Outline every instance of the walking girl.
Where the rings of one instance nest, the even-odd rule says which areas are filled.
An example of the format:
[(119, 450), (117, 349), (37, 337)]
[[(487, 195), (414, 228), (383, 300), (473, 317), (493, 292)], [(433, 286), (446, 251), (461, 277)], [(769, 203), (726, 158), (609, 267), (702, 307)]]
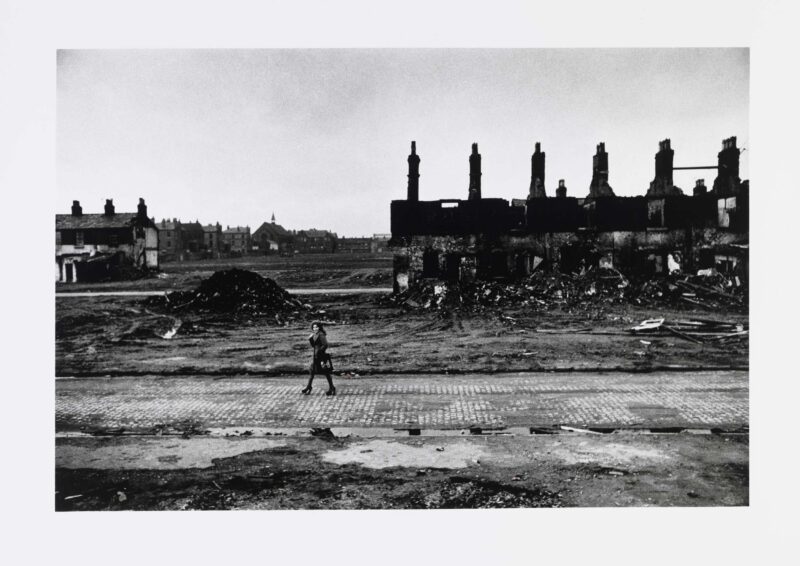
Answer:
[(313, 359), (310, 368), (310, 377), (307, 385), (301, 392), (305, 395), (309, 395), (312, 390), (312, 384), (316, 373), (324, 373), (328, 382), (329, 388), (325, 395), (333, 397), (336, 393), (336, 389), (333, 383), (332, 378), (329, 360), (329, 356), (326, 352), (328, 345), (325, 330), (320, 322), (314, 321), (311, 326), (312, 332), (309, 337), (309, 341), (313, 349)]

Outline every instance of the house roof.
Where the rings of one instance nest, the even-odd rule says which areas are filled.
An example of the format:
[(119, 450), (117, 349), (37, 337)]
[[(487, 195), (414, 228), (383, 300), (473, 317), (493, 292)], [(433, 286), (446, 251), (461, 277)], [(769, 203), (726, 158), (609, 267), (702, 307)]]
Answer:
[(217, 225), (203, 225), (202, 228), (204, 232), (214, 232), (221, 231), (221, 226)]
[[(112, 215), (98, 214), (83, 214), (79, 216), (75, 216), (70, 214), (56, 214), (56, 230), (83, 229), (99, 229), (131, 227), (141, 221), (141, 217), (136, 213), (116, 213)], [(144, 224), (148, 226), (157, 226), (147, 217)]]
[(287, 237), (292, 235), (285, 228), (277, 224), (264, 222), (253, 234), (256, 239), (260, 239), (261, 235), (265, 234), (270, 237), (270, 239), (278, 237)]
[(248, 233), (250, 232), (249, 227), (241, 228), (243, 227), (234, 227), (236, 228), (231, 228), (223, 230), (224, 235), (225, 234), (244, 233)]
[(203, 226), (198, 222), (189, 222), (185, 223), (181, 223), (180, 226), (181, 230), (184, 234), (189, 235), (201, 236), (203, 232)]
[(301, 231), (308, 237), (333, 237), (333, 235), (330, 231), (324, 230), (312, 229)]

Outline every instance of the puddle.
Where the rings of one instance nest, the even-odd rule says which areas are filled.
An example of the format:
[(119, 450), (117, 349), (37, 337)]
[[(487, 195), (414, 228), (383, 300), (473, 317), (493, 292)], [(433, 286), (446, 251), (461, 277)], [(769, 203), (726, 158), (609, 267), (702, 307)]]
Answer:
[(377, 469), (397, 466), (402, 467), (427, 468), (463, 468), (476, 463), (486, 454), (482, 447), (470, 442), (438, 444), (434, 443), (427, 443), (421, 446), (411, 446), (403, 443), (379, 439), (367, 442), (356, 443), (343, 450), (330, 450), (322, 455), (322, 459), (328, 462), (340, 465), (354, 463), (370, 468)]
[(213, 459), (231, 457), (245, 453), (282, 447), (287, 444), (285, 440), (252, 438), (245, 439), (203, 438), (194, 437), (190, 440), (180, 440), (173, 437), (168, 439), (132, 439), (128, 442), (104, 446), (95, 443), (87, 444), (57, 444), (56, 449), (56, 467), (75, 469), (83, 468), (96, 469), (169, 469), (204, 468), (211, 467)]

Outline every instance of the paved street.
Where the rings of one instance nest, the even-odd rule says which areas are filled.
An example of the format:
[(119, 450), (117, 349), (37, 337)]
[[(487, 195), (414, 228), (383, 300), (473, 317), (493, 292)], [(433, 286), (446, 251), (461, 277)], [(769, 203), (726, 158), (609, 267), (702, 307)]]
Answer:
[(317, 378), (312, 396), (300, 395), (304, 380), (297, 378), (130, 377), (56, 380), (56, 423), (58, 432), (97, 428), (123, 428), (132, 431), (191, 420), (205, 427), (283, 427), (334, 426), (448, 429), (475, 426), (493, 427), (516, 426), (673, 427), (696, 428), (727, 427), (736, 428), (748, 425), (748, 373), (740, 371), (587, 374), (583, 373), (440, 376), (383, 376), (379, 378), (336, 378), (337, 396), (325, 397), (325, 378)]

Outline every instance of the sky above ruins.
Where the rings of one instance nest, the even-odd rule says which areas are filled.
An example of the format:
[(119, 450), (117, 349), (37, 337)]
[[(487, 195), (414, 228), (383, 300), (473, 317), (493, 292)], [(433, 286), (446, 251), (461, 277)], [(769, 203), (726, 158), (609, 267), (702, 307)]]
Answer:
[[(744, 49), (368, 49), (222, 50), (68, 50), (57, 53), (57, 212), (68, 212), (72, 200), (80, 200), (85, 212), (102, 212), (104, 200), (112, 197), (118, 211), (134, 211), (139, 197), (145, 198), (151, 217), (257, 227), (275, 213), (277, 222), (290, 229), (322, 228), (350, 237), (389, 232), (389, 201), (406, 198), (407, 156), (413, 139), (420, 157), (420, 200), (467, 198), (470, 146), (477, 141), (482, 157), (482, 196), (524, 199), (530, 184), (531, 155), (538, 140), (546, 154), (546, 192), (553, 197), (559, 179), (565, 179), (569, 196), (584, 197), (588, 192), (596, 144), (604, 141), (609, 155), (609, 185), (621, 196), (644, 195), (654, 175), (654, 158), (660, 139), (671, 138), (677, 166), (715, 165), (722, 139), (736, 135), (742, 152), (741, 177), (748, 178), (749, 51)], [(675, 184), (689, 194), (697, 177), (712, 183), (715, 170), (675, 171)]]

